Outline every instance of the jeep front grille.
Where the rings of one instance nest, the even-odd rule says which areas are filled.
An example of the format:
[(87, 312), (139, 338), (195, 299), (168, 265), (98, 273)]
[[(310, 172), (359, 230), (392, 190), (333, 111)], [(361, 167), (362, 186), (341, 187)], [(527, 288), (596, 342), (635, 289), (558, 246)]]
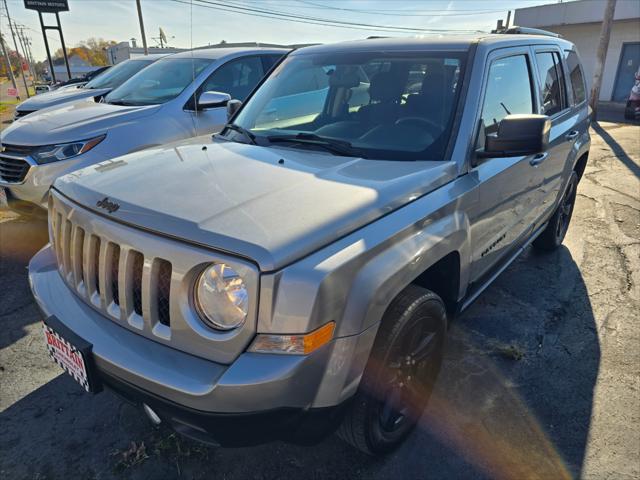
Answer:
[(2, 150), (0, 153), (0, 177), (3, 181), (11, 183), (20, 183), (24, 180), (31, 165), (26, 161), (26, 157), (31, 153), (31, 148), (22, 146), (8, 145), (2, 145)]
[[(49, 196), (49, 236), (60, 276), (75, 298), (64, 300), (84, 303), (106, 322), (112, 322), (125, 329), (154, 341), (201, 358), (227, 364), (233, 362), (246, 348), (256, 334), (258, 286), (258, 269), (250, 263), (211, 249), (181, 241), (118, 221), (121, 211), (111, 214), (82, 207), (53, 188)], [(248, 320), (234, 332), (217, 332), (204, 323), (192, 305), (192, 285), (205, 266), (216, 262), (229, 264), (244, 277), (249, 290), (250, 299)], [(82, 199), (90, 206), (105, 197), (97, 194)]]
[[(52, 206), (50, 212), (52, 244), (55, 252), (60, 273), (70, 287), (86, 301), (115, 319), (127, 321), (131, 326), (142, 329), (146, 320), (150, 325), (160, 324), (170, 326), (170, 308), (171, 263), (161, 258), (146, 258), (142, 252), (129, 248), (125, 248), (118, 244), (96, 235), (90, 234), (82, 227), (64, 216)], [(145, 272), (145, 263), (149, 266)]]

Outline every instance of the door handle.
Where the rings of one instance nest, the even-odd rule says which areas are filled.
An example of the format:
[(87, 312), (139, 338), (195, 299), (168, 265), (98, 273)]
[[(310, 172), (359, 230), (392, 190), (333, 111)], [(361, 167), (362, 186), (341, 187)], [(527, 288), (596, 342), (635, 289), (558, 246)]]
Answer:
[(548, 156), (548, 152), (543, 152), (545, 153), (540, 153), (535, 155), (529, 162), (531, 166), (537, 166), (541, 164)]
[(566, 133), (565, 139), (568, 141), (572, 141), (576, 139), (578, 137), (579, 133), (580, 132), (573, 130), (575, 131), (572, 131), (567, 134)]

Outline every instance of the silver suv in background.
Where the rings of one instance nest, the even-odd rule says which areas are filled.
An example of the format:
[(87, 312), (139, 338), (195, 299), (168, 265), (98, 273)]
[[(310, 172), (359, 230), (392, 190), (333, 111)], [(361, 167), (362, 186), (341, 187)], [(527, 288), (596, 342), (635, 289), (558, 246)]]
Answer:
[(147, 66), (166, 55), (157, 54), (124, 61), (99, 74), (90, 81), (81, 85), (70, 85), (46, 92), (26, 100), (17, 106), (14, 115), (14, 119), (20, 119), (39, 110), (85, 99), (99, 101), (112, 90), (116, 88)]
[[(4, 186), (9, 208), (27, 213), (35, 208), (46, 209), (47, 192), (54, 180), (59, 176), (93, 164), (135, 151), (191, 137), (219, 131), (227, 121), (226, 104), (231, 99), (244, 100), (266, 73), (287, 51), (283, 49), (257, 48), (212, 48), (174, 54), (157, 61), (144, 69), (110, 93), (99, 103), (81, 101), (39, 111), (15, 122), (0, 134), (0, 188)], [(119, 163), (113, 162), (111, 169)]]
[(155, 423), (165, 422), (184, 435), (224, 445), (250, 444), (276, 438), (307, 443), (337, 428), (343, 439), (366, 453), (379, 454), (393, 449), (411, 432), (426, 405), (441, 366), (447, 326), (530, 244), (541, 250), (558, 249), (566, 233), (590, 147), (588, 110), (582, 70), (572, 43), (546, 35), (498, 34), (481, 36), (422, 39), (377, 39), (297, 49), (276, 67), (212, 143), (154, 148), (122, 157), (57, 179), (49, 199), (50, 243), (31, 260), (29, 272), (33, 294), (44, 315), (44, 330), (50, 354), (89, 392), (109, 387), (138, 403)]

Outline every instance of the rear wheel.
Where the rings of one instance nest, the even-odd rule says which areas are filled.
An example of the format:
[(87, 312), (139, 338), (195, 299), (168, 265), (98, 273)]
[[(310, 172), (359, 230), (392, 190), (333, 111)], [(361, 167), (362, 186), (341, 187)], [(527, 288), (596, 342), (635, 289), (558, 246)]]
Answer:
[(567, 232), (572, 216), (577, 192), (578, 178), (576, 171), (572, 173), (563, 196), (557, 208), (544, 231), (534, 240), (533, 245), (537, 249), (545, 251), (551, 251), (557, 249), (562, 243)]
[(447, 321), (444, 303), (436, 293), (411, 284), (397, 296), (384, 315), (371, 355), (363, 376), (360, 387), (338, 432), (341, 438), (360, 450), (370, 455), (388, 452), (400, 444), (416, 425), (429, 399), (441, 365)]

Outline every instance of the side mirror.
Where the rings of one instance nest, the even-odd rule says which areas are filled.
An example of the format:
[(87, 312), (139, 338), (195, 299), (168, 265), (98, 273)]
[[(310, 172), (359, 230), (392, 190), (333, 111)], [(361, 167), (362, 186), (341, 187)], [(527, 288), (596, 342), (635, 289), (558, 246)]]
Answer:
[(240, 108), (242, 105), (242, 101), (236, 99), (232, 99), (227, 102), (227, 118), (230, 120)]
[(533, 114), (507, 115), (499, 124), (497, 133), (486, 135), (484, 151), (479, 152), (480, 157), (508, 157), (532, 155), (543, 152), (548, 148), (551, 123), (548, 116)]
[(202, 110), (212, 108), (222, 107), (226, 105), (231, 100), (231, 96), (229, 94), (220, 92), (212, 91), (205, 91), (199, 96), (197, 106), (198, 110)]

